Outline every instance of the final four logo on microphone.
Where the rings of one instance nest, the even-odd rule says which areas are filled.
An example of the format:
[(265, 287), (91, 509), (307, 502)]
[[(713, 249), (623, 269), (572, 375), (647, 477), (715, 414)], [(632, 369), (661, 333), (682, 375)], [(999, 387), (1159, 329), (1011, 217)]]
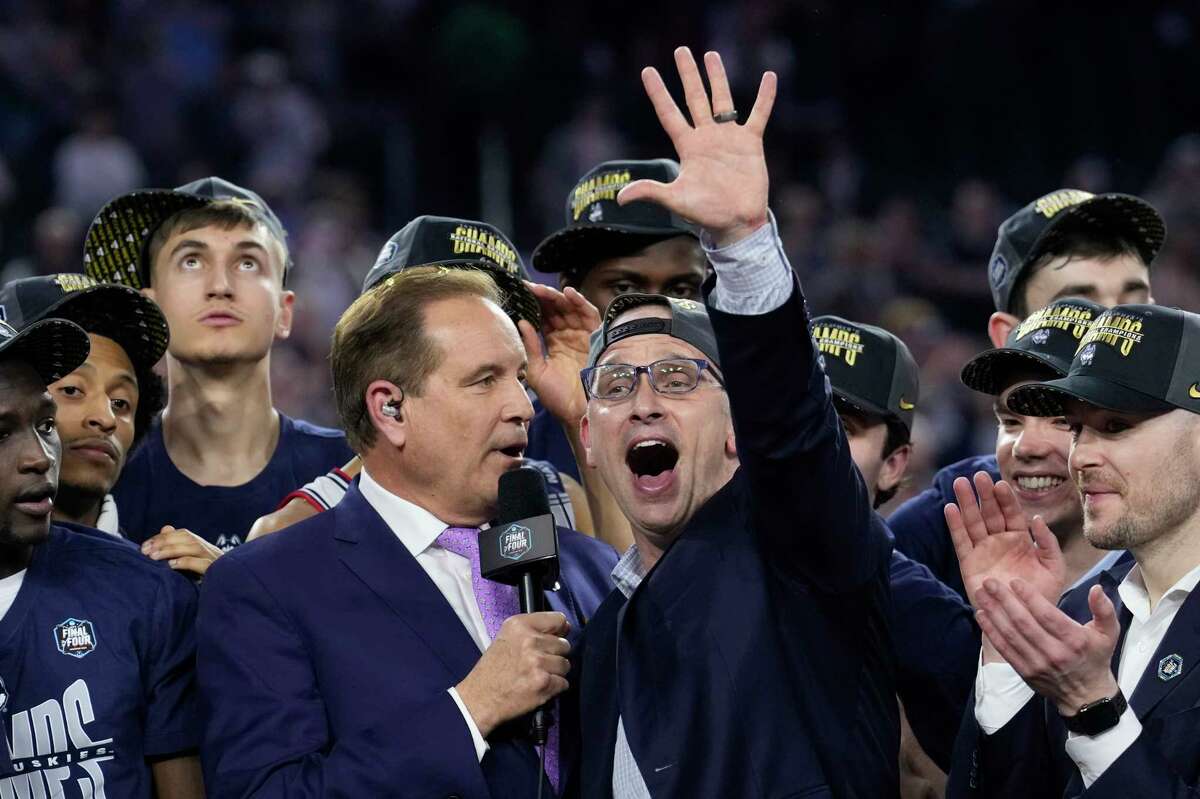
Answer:
[(513, 524), (508, 527), (500, 537), (500, 553), (502, 557), (513, 560), (519, 560), (531, 550), (533, 533), (530, 528), (517, 524)]

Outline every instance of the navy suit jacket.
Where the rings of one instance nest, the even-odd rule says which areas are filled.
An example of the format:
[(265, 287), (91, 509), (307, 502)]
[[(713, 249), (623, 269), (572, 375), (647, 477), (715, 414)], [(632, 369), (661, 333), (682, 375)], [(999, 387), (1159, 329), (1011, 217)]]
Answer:
[(717, 334), (742, 464), (732, 479), (699, 509), (628, 601), (619, 591), (610, 595), (589, 626), (580, 652), (578, 721), (585, 747), (575, 791), (590, 799), (610, 798), (618, 716), (652, 796), (694, 799), (768, 797), (895, 797), (898, 790), (898, 714), (888, 631), (890, 541), (881, 521), (872, 510), (812, 345), (798, 284), (784, 307), (760, 316), (736, 316), (708, 310)]
[[(1200, 591), (1193, 591), (1177, 614), (1128, 701), (1144, 727), (1135, 742), (1086, 790), (1077, 768), (1064, 749), (1067, 733), (1054, 705), (1036, 696), (1003, 728), (990, 736), (984, 735), (974, 719), (974, 698), (969, 702), (956, 748), (947, 797), (1046, 799), (1081, 797), (1088, 799), (1179, 799), (1200, 797), (1200, 665)], [(1081, 623), (1092, 619), (1086, 598), (1092, 584), (1099, 583), (1117, 608), (1123, 635), (1113, 659), (1114, 676), (1132, 616), (1122, 603), (1116, 587), (1134, 564), (1130, 557), (1097, 576), (1095, 580), (1068, 593), (1060, 604), (1064, 611)], [(1172, 653), (1182, 656), (1183, 674), (1166, 681), (1158, 677), (1158, 663)]]
[[(527, 798), (535, 793), (540, 772), (534, 749), (512, 724), (489, 736), (490, 749), (480, 764), (467, 724), (447, 689), (463, 680), (482, 653), (437, 587), (354, 485), (336, 507), (280, 533), (240, 547), (213, 564), (203, 584), (198, 619), (198, 679), (205, 730), (202, 757), (208, 793), (220, 797), (461, 797), (465, 799)], [(609, 588), (616, 555), (607, 545), (560, 527), (561, 591), (546, 593), (551, 606), (567, 614), (575, 639)]]

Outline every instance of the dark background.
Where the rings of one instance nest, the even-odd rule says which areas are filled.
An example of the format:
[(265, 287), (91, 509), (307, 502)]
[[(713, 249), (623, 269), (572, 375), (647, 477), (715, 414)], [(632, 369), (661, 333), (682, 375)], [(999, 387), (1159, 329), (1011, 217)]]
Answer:
[(991, 307), (984, 273), (998, 223), (1016, 208), (1057, 187), (1125, 191), (1149, 197), (1167, 217), (1169, 243), (1153, 269), (1158, 301), (1200, 309), (1195, 265), (1200, 254), (1200, 3), (1068, 3), (985, 0), (907, 0), (903, 2), (423, 2), (419, 0), (225, 2), (127, 0), (116, 2), (0, 0), (0, 266), (3, 278), (80, 268), (82, 231), (106, 198), (143, 186), (172, 186), (215, 173), (260, 191), (284, 220), (297, 266), (298, 330), (274, 355), (276, 401), (287, 412), (333, 423), (325, 360), (329, 332), (386, 237), (418, 213), (484, 218), (509, 231), (526, 254), (561, 222), (563, 200), (575, 179), (599, 160), (672, 155), (640, 87), (639, 68), (657, 64), (674, 87), (671, 51), (677, 44), (722, 51), (742, 112), (748, 111), (762, 70), (779, 72), (780, 96), (767, 133), (774, 210), (815, 310), (883, 324), (906, 339), (923, 365), (924, 401), (917, 442), (923, 468), (990, 447), (993, 430), (980, 403), (957, 385), (957, 370), (983, 343), (984, 324)]

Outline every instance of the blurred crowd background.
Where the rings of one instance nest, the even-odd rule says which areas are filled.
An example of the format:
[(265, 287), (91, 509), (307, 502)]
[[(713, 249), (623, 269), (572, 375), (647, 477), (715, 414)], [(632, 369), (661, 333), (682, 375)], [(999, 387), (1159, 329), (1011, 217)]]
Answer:
[(778, 71), (782, 91), (767, 135), (774, 207), (792, 263), (805, 281), (811, 308), (885, 326), (905, 339), (923, 367), (915, 487), (939, 464), (993, 448), (991, 409), (958, 385), (958, 370), (985, 343), (984, 326), (991, 309), (985, 271), (999, 221), (1040, 194), (1062, 187), (1140, 193), (1164, 212), (1168, 244), (1152, 268), (1157, 301), (1200, 311), (1200, 45), (1200, 5), (1193, 1), (1067, 4), (1024, 0), (797, 0), (687, 0), (581, 3), (396, 0), (110, 0), (0, 0), (0, 278), (80, 269), (82, 233), (104, 200), (137, 187), (170, 187), (213, 173), (253, 188), (269, 201), (290, 230), (298, 311), (294, 336), (274, 356), (276, 404), (288, 414), (334, 424), (326, 361), (329, 333), (387, 236), (420, 212), (482, 218), (510, 232), (525, 254), (563, 222), (563, 201), (575, 179), (600, 160), (673, 155), (643, 94), (637, 74), (646, 63), (669, 68), (677, 44), (721, 51), (745, 113), (763, 69)]

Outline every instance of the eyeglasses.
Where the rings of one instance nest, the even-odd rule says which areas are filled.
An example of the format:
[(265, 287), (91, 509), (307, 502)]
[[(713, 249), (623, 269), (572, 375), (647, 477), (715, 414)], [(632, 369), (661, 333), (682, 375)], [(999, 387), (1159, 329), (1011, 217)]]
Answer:
[[(620, 400), (633, 396), (639, 385), (639, 375), (645, 372), (653, 390), (657, 393), (671, 396), (686, 394), (696, 389), (705, 370), (709, 368), (709, 363), (703, 359), (671, 358), (657, 361), (648, 365), (608, 364), (586, 368), (581, 371), (581, 378), (586, 392), (591, 399)], [(715, 371), (710, 371), (717, 384), (724, 385)]]

